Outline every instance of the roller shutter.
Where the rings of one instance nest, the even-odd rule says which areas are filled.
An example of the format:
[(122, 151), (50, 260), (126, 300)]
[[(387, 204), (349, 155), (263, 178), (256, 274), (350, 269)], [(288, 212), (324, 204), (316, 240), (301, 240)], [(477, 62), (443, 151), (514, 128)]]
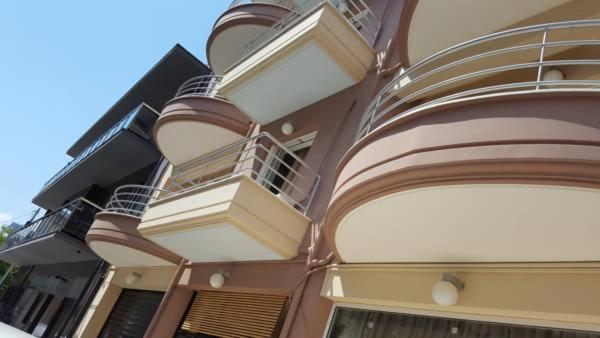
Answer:
[(163, 297), (164, 293), (152, 291), (135, 290), (125, 289), (122, 292), (118, 300), (114, 306), (109, 317), (106, 321), (99, 338), (142, 338)]
[(204, 291), (198, 291), (190, 306), (181, 326), (178, 337), (216, 337), (223, 338), (246, 337), (272, 337), (277, 335), (287, 302), (287, 297), (275, 295), (269, 295), (223, 292)]

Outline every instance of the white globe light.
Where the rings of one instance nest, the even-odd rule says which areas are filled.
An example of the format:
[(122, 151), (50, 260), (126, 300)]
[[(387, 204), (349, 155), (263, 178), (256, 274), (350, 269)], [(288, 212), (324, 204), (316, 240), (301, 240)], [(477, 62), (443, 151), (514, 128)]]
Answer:
[(542, 79), (544, 81), (559, 81), (564, 80), (564, 74), (560, 71), (557, 69), (550, 69), (543, 74)]
[(136, 272), (133, 272), (127, 276), (125, 282), (129, 285), (131, 285), (137, 282), (142, 276), (141, 274)]
[(432, 295), (433, 299), (438, 305), (445, 306), (452, 306), (456, 304), (458, 300), (458, 290), (456, 286), (452, 283), (447, 281), (438, 281), (434, 286), (432, 290)]
[(295, 128), (292, 122), (286, 122), (281, 125), (281, 131), (284, 135), (288, 136), (292, 134), (295, 130)]
[(225, 282), (225, 278), (226, 278), (222, 273), (218, 272), (213, 274), (212, 274), (209, 281), (211, 286), (212, 287), (217, 289), (222, 287), (223, 286)]

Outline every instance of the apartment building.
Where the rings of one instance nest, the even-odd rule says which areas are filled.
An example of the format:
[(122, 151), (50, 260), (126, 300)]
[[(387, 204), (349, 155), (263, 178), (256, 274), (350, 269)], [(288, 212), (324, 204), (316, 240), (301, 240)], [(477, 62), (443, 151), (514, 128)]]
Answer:
[(176, 91), (182, 81), (191, 76), (209, 74), (210, 70), (181, 46), (176, 45), (159, 62), (84, 133), (66, 152), (74, 158), (49, 180), (32, 201), (47, 211), (44, 215), (30, 222), (9, 236), (0, 250), (0, 259), (19, 268), (10, 289), (2, 296), (2, 321), (38, 337), (72, 337), (105, 275), (108, 264), (94, 253), (85, 243), (85, 237), (97, 213), (102, 210), (116, 187), (126, 184), (147, 184), (164, 165), (161, 160), (162, 156), (155, 144), (152, 130), (162, 106)]
[(151, 133), (166, 166), (146, 182), (117, 187), (103, 210), (97, 213), (86, 238), (87, 246), (111, 265), (74, 336), (81, 337), (326, 337), (600, 337), (600, 252), (597, 244), (600, 222), (595, 212), (599, 204), (600, 118), (596, 113), (599, 80), (597, 73), (600, 6), (593, 0), (474, 1), (398, 0), (235, 0), (216, 22), (207, 43), (207, 57), (214, 74), (184, 78), (162, 108)]

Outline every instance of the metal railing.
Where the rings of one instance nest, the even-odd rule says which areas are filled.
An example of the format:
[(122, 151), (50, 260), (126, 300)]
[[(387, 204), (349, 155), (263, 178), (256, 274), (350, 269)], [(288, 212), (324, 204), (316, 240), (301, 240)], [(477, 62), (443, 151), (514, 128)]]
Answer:
[(169, 184), (162, 189), (139, 185), (129, 185), (118, 188), (104, 210), (141, 217), (149, 203), (180, 194), (199, 187), (208, 186), (233, 176), (246, 175), (299, 211), (306, 214), (313, 200), (320, 178), (305, 162), (268, 133), (261, 133), (256, 136), (239, 141), (206, 155), (183, 164), (173, 169)]
[(108, 212), (119, 213), (141, 218), (148, 204), (161, 198), (166, 196), (175, 195), (172, 192), (154, 187), (142, 185), (135, 185), (132, 184), (120, 186), (115, 190), (110, 200), (103, 211)]
[(365, 3), (363, 0), (306, 0), (296, 6), (287, 14), (276, 23), (244, 46), (240, 60), (243, 60), (268, 43), (285, 30), (303, 19), (307, 14), (320, 5), (326, 2), (331, 3), (366, 40), (371, 47), (375, 41), (379, 31), (381, 23), (379, 19)]
[(65, 205), (59, 209), (36, 220), (30, 223), (19, 230), (9, 235), (0, 247), (0, 251), (28, 242), (59, 231), (65, 232), (84, 241), (86, 234), (94, 220), (95, 214), (102, 209), (93, 203), (83, 198), (80, 198)]
[(293, 8), (294, 4), (294, 0), (233, 0), (228, 7), (228, 9), (230, 9), (239, 6), (249, 4), (259, 3), (263, 3), (281, 6), (287, 8)]
[(97, 150), (114, 138), (121, 131), (127, 129), (131, 129), (139, 135), (151, 142), (151, 128), (153, 124), (142, 120), (147, 120), (148, 118), (140, 113), (144, 107), (149, 108), (143, 111), (152, 110), (157, 116), (158, 114), (145, 105), (141, 104), (125, 116), (88, 146), (76, 156), (43, 185), (42, 190), (43, 191), (63, 177), (79, 164), (85, 160)]
[(559, 80), (544, 80), (544, 71), (557, 67), (600, 66), (600, 58), (574, 58), (563, 51), (576, 47), (581, 48), (595, 46), (600, 46), (600, 39), (575, 38), (578, 34), (589, 35), (591, 29), (596, 37), (600, 31), (600, 20), (581, 20), (544, 24), (513, 29), (484, 36), (459, 44), (439, 52), (421, 61), (398, 75), (377, 94), (368, 107), (362, 120), (356, 137), (357, 141), (382, 124), (398, 119), (418, 109), (455, 100), (485, 95), (532, 91), (589, 90), (596, 91), (600, 90), (600, 80), (571, 78)]
[(175, 98), (186, 96), (197, 96), (212, 97), (223, 98), (218, 92), (218, 87), (222, 79), (222, 76), (210, 75), (203, 75), (201, 76), (193, 77), (184, 82), (178, 89), (176, 93)]

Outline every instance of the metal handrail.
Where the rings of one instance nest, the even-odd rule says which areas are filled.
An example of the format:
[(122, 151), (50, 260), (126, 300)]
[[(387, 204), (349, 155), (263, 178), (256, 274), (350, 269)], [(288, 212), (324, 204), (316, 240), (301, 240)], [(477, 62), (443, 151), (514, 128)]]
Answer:
[[(393, 78), (370, 103), (360, 123), (356, 138), (356, 142), (384, 124), (389, 123), (420, 109), (454, 100), (483, 95), (503, 94), (507, 92), (516, 93), (531, 91), (548, 91), (581, 90), (600, 91), (600, 81), (583, 79), (553, 80), (544, 80), (542, 76), (544, 69), (560, 66), (600, 66), (600, 59), (573, 59), (563, 58), (548, 60), (548, 48), (565, 48), (591, 46), (600, 46), (600, 39), (578, 39), (551, 41), (549, 32), (568, 29), (589, 28), (600, 28), (600, 20), (579, 20), (574, 21), (551, 23), (517, 28), (491, 34), (470, 40), (438, 52), (421, 61)], [(506, 75), (514, 71), (522, 71), (535, 70), (535, 77), (524, 81), (513, 81), (476, 87), (466, 85), (463, 89), (455, 87), (460, 83), (477, 80), (496, 75)], [(504, 56), (503, 60), (510, 60), (510, 56), (524, 56), (523, 52), (537, 51), (538, 58), (525, 62), (486, 66), (476, 63), (491, 57)], [(496, 49), (484, 48), (483, 44), (514, 37), (518, 42)], [(484, 51), (463, 57), (457, 53), (478, 47)], [(534, 43), (522, 43), (536, 33), (541, 34), (541, 41)], [(418, 99), (428, 99), (424, 102), (407, 108), (406, 106)], [(461, 66), (471, 66), (475, 68), (468, 71), (455, 70)], [(442, 78), (427, 83), (434, 75)], [(441, 97), (435, 97), (435, 93), (441, 93)], [(444, 78), (444, 72), (451, 73)], [(444, 58), (452, 59), (444, 62)], [(451, 74), (452, 70), (459, 74)], [(424, 86), (416, 88), (420, 83)]]
[(227, 9), (230, 9), (239, 6), (248, 4), (261, 3), (276, 5), (281, 6), (287, 8), (293, 8), (294, 4), (293, 0), (233, 0), (230, 4)]
[(129, 184), (118, 187), (114, 192), (111, 198), (104, 209), (105, 212), (110, 212), (124, 214), (136, 217), (141, 218), (148, 204), (158, 199), (159, 195), (163, 194), (170, 195), (175, 194), (166, 190), (150, 186)]
[(127, 214), (136, 217), (142, 217), (147, 207), (150, 203), (181, 194), (196, 188), (209, 186), (225, 179), (240, 175), (246, 175), (299, 211), (306, 214), (311, 204), (320, 180), (319, 175), (306, 164), (303, 160), (288, 149), (268, 133), (261, 133), (255, 136), (236, 142), (213, 152), (175, 167), (172, 172), (169, 184), (161, 189), (142, 185), (128, 185), (117, 188), (104, 211)]
[(31, 222), (22, 228), (8, 236), (0, 247), (0, 251), (28, 242), (59, 231), (65, 231), (78, 238), (83, 240), (92, 223), (97, 212), (102, 210), (101, 207), (84, 198), (79, 198), (64, 205), (55, 211), (39, 218)]
[(303, 19), (316, 8), (326, 2), (331, 3), (364, 38), (370, 46), (373, 46), (380, 29), (381, 22), (371, 9), (365, 4), (363, 0), (307, 0), (296, 6), (276, 23), (245, 45), (241, 54), (240, 61), (246, 58), (262, 47), (270, 42), (277, 36)]
[(201, 76), (193, 77), (184, 82), (178, 89), (175, 95), (175, 98), (186, 96), (197, 96), (210, 97), (223, 98), (218, 92), (218, 87), (222, 79), (222, 76), (210, 75), (203, 75)]

